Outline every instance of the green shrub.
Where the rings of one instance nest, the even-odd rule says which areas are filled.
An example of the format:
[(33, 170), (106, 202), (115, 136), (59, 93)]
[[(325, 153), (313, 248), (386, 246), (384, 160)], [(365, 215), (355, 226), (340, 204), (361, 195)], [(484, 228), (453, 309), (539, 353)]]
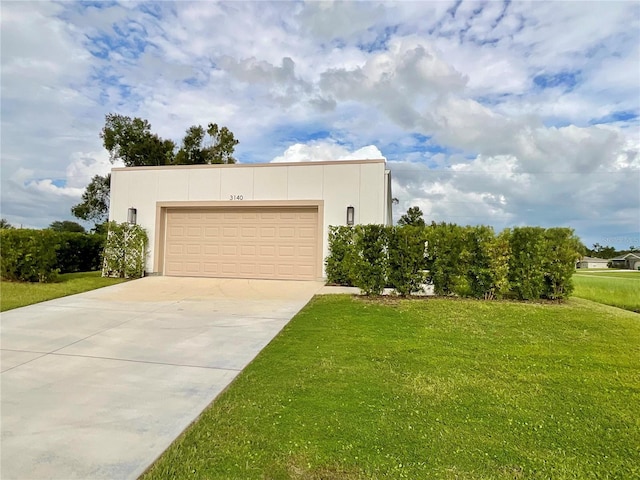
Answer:
[(467, 248), (467, 233), (463, 227), (453, 224), (442, 223), (438, 224), (433, 223), (427, 229), (427, 259), (426, 264), (429, 271), (429, 278), (433, 284), (435, 293), (439, 295), (448, 295), (457, 294), (463, 296), (470, 296), (471, 289), (466, 272), (469, 268), (470, 254)]
[(388, 229), (388, 280), (389, 286), (395, 289), (397, 293), (403, 296), (409, 295), (413, 292), (421, 291), (426, 278), (425, 270), (425, 244), (426, 236), (424, 227), (408, 225), (404, 226), (392, 227)]
[(575, 263), (581, 258), (583, 246), (578, 237), (574, 235), (574, 231), (569, 228), (550, 228), (545, 231), (544, 236), (546, 247), (544, 265), (544, 274), (545, 282), (543, 296), (549, 299), (562, 299), (567, 297), (572, 293), (573, 289), (572, 277), (575, 272)]
[(491, 274), (491, 281), (489, 289), (485, 291), (483, 298), (488, 300), (498, 298), (503, 298), (508, 295), (510, 291), (509, 274), (509, 262), (511, 255), (510, 239), (511, 233), (510, 229), (505, 229), (491, 240), (486, 246), (488, 251)]
[(476, 298), (486, 298), (491, 296), (491, 293), (494, 288), (494, 277), (492, 269), (491, 244), (495, 238), (495, 234), (493, 228), (486, 226), (465, 227), (465, 253), (468, 252), (466, 273), (469, 289), (469, 296)]
[(56, 251), (59, 247), (56, 233), (50, 230), (12, 229), (2, 229), (0, 233), (0, 274), (5, 280), (36, 282), (47, 282), (54, 281), (58, 274)]
[(351, 263), (350, 261), (350, 276), (355, 286), (359, 287), (364, 295), (378, 295), (382, 294), (387, 282), (388, 257), (387, 253), (388, 237), (388, 227), (373, 224), (371, 225), (357, 225), (354, 229), (354, 244), (355, 254)]
[(90, 271), (100, 270), (102, 265), (102, 255), (106, 239), (105, 235), (90, 234), (66, 232), (58, 233), (58, 240), (59, 246), (56, 252), (57, 261), (57, 265), (61, 273), (87, 272)]
[(545, 291), (545, 257), (546, 247), (544, 235), (545, 229), (540, 227), (517, 227), (512, 230), (510, 241), (511, 254), (509, 264), (509, 279), (512, 291), (518, 299), (527, 300), (540, 299)]
[(490, 226), (461, 226), (445, 223), (433, 224), (425, 227), (415, 226), (386, 227), (379, 225), (361, 225), (354, 227), (330, 227), (330, 254), (326, 261), (329, 283), (358, 286), (366, 295), (381, 294), (385, 286), (391, 286), (402, 296), (408, 295), (419, 290), (426, 280), (432, 282), (435, 294), (490, 299), (509, 297), (524, 300), (566, 298), (572, 291), (572, 278), (575, 262), (580, 257), (583, 246), (572, 230), (567, 228), (516, 227), (512, 230), (506, 229), (497, 235)]
[(1, 249), (1, 275), (4, 279), (17, 281), (48, 282), (55, 280), (58, 273), (68, 273), (99, 270), (101, 262), (101, 254), (104, 244), (104, 236), (91, 234), (64, 232), (57, 232), (53, 230), (11, 229), (0, 232), (2, 242)]
[(325, 269), (328, 283), (332, 284), (349, 286), (353, 285), (350, 275), (351, 264), (354, 259), (354, 229), (350, 226), (329, 226), (329, 254), (325, 262)]
[(144, 229), (138, 225), (134, 225), (127, 223), (123, 223), (109, 222), (104, 254), (103, 276), (127, 278), (138, 278), (144, 275), (145, 264), (148, 239), (147, 235)]

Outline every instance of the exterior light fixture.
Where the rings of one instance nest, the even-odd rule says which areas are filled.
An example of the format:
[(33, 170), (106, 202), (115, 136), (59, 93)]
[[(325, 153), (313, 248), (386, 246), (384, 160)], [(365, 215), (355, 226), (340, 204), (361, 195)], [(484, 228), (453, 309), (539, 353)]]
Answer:
[(347, 208), (347, 212), (346, 221), (347, 225), (354, 225), (354, 222), (355, 210), (353, 206), (348, 206)]
[(130, 225), (131, 224), (135, 225), (137, 221), (137, 209), (132, 207), (128, 209), (127, 221)]

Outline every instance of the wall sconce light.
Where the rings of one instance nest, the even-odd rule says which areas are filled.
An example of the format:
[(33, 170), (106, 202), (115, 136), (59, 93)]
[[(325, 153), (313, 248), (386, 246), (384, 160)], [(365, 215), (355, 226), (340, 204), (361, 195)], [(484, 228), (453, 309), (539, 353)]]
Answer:
[(347, 225), (354, 225), (354, 222), (355, 210), (353, 206), (348, 206), (347, 209), (347, 216), (346, 221)]
[(128, 209), (127, 221), (130, 225), (131, 224), (135, 225), (137, 221), (137, 209), (132, 207)]

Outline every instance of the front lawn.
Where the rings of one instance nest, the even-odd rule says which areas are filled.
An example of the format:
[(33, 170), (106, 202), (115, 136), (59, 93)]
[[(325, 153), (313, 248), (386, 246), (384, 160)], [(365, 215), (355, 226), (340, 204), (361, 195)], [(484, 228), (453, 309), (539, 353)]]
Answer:
[(367, 301), (342, 295), (315, 298), (142, 477), (146, 479), (193, 478), (206, 479), (400, 479), (639, 478), (640, 432), (640, 320), (637, 314), (574, 298), (565, 304), (525, 304), (443, 299)]
[(594, 276), (605, 277), (628, 278), (636, 279), (640, 280), (640, 271), (626, 270), (627, 271), (613, 270), (587, 270), (581, 269), (576, 271), (575, 276)]
[(574, 296), (621, 308), (640, 313), (640, 272), (629, 271), (627, 272), (612, 272), (576, 273), (573, 277), (573, 282), (575, 286)]
[(0, 311), (4, 311), (65, 296), (79, 293), (122, 282), (124, 279), (114, 278), (102, 278), (100, 272), (82, 272), (78, 273), (60, 274), (56, 283), (37, 283), (0, 281)]

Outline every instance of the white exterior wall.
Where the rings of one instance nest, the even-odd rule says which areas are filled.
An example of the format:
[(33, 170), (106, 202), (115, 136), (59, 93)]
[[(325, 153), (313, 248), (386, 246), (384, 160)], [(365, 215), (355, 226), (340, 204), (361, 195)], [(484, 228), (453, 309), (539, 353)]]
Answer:
[(597, 268), (601, 268), (605, 269), (609, 267), (608, 266), (607, 263), (597, 262), (588, 262), (587, 264), (587, 268), (592, 269)]
[(147, 258), (147, 271), (152, 272), (155, 243), (157, 202), (185, 201), (198, 201), (236, 203), (240, 206), (242, 202), (311, 200), (324, 202), (323, 236), (323, 262), (328, 253), (328, 226), (333, 225), (346, 225), (346, 206), (355, 207), (355, 224), (391, 224), (389, 182), (384, 160), (363, 160), (357, 161), (186, 166), (112, 168), (109, 221), (126, 222), (128, 208), (133, 207), (137, 209), (137, 223), (145, 229), (149, 236), (149, 254)]
[(608, 268), (608, 262), (596, 262), (580, 261), (578, 267), (579, 268), (595, 269), (599, 268), (606, 269)]

